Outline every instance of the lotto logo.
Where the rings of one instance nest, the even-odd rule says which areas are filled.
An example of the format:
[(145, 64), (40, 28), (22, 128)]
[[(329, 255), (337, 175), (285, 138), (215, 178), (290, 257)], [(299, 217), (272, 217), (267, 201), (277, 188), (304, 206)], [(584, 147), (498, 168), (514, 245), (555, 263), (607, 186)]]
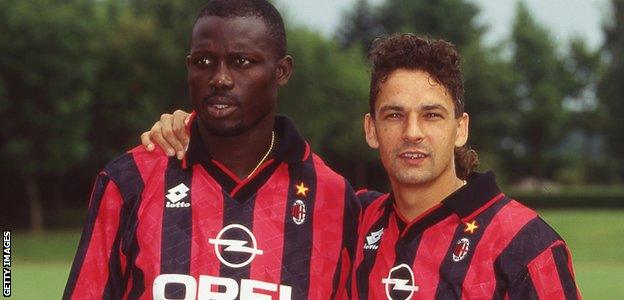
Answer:
[(189, 189), (187, 186), (182, 183), (170, 189), (169, 188), (168, 193), (165, 197), (170, 201), (166, 203), (166, 207), (171, 208), (189, 207), (191, 203), (185, 202), (178, 202), (186, 197), (187, 197)]

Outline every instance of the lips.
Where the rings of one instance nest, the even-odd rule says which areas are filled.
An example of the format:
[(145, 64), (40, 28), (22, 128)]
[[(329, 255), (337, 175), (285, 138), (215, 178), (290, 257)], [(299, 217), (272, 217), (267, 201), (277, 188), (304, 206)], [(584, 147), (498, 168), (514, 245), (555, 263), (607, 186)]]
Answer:
[(239, 109), (239, 105), (237, 101), (231, 97), (221, 96), (213, 96), (206, 98), (203, 102), (204, 106), (209, 115), (214, 118), (225, 118), (235, 113)]
[(408, 164), (413, 165), (417, 165), (421, 163), (430, 156), (426, 153), (422, 151), (414, 150), (410, 150), (408, 151), (403, 151), (399, 153), (398, 157), (403, 161)]

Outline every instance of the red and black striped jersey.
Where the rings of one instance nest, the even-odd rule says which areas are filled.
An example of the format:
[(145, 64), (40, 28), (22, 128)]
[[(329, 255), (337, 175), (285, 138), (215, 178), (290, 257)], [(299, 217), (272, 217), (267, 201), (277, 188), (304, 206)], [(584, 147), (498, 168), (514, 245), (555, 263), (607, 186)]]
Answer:
[(353, 299), (576, 299), (581, 298), (575, 282), (570, 253), (562, 238), (532, 210), (505, 196), (496, 185), (493, 172), (482, 174), (473, 174), (466, 185), (411, 222), (406, 222), (394, 204), (393, 195), (384, 195), (376, 199), (365, 209), (359, 232), (355, 263), (351, 282)]
[(181, 162), (166, 156), (159, 150), (153, 154), (138, 146), (108, 164), (98, 177), (91, 197), (87, 219), (64, 294), (64, 299), (321, 299), (344, 297), (353, 258), (360, 204), (347, 181), (329, 168), (315, 155), (289, 119), (278, 115), (275, 127), (277, 142), (272, 158), (261, 166), (252, 178), (240, 179), (208, 154), (199, 136), (196, 121), (191, 122), (191, 141), (186, 161)]

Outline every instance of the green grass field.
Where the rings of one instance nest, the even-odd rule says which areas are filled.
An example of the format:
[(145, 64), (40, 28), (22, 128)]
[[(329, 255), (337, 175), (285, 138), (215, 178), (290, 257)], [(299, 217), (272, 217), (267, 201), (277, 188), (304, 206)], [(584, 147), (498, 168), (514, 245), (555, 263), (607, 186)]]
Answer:
[[(544, 210), (540, 212), (543, 218), (553, 226), (568, 243), (573, 254), (578, 282), (585, 299), (624, 299), (624, 245), (622, 241), (624, 230), (624, 210)], [(36, 236), (21, 232), (13, 232), (13, 259), (12, 272), (13, 280), (12, 299), (60, 299), (79, 237), (79, 231), (51, 232), (40, 236)]]

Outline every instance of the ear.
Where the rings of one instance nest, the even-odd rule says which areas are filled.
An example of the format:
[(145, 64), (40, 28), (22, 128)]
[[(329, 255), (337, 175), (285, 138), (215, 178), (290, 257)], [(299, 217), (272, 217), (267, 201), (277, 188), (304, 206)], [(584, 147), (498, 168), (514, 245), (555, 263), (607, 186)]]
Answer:
[(191, 65), (191, 56), (190, 54), (186, 56), (185, 61), (187, 69), (188, 70), (190, 69)]
[(277, 76), (277, 82), (279, 86), (283, 86), (287, 84), (291, 75), (293, 67), (293, 59), (290, 55), (286, 55), (286, 56), (278, 61), (276, 78)]
[(469, 133), (469, 115), (465, 113), (464, 112), (462, 116), (458, 118), (458, 124), (455, 142), (455, 146), (457, 147), (461, 147), (465, 145), (467, 141)]
[(379, 148), (379, 143), (377, 137), (376, 130), (375, 121), (369, 112), (365, 115), (364, 122), (364, 126), (366, 141), (368, 145), (372, 148), (376, 149)]

